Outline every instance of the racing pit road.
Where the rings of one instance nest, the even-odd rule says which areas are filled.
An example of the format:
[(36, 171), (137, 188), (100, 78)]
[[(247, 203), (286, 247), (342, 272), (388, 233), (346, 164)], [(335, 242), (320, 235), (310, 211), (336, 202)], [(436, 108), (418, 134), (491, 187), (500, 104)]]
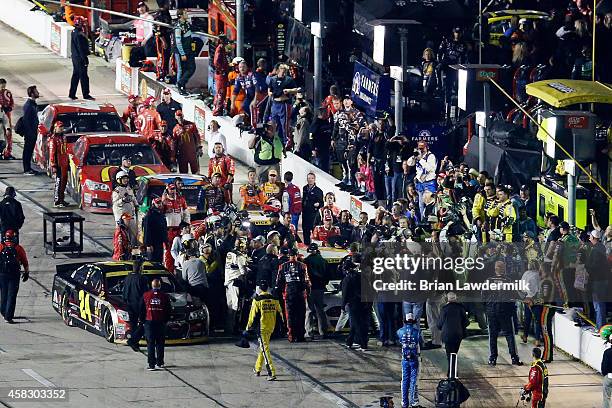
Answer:
[[(337, 341), (291, 344), (284, 340), (274, 340), (270, 346), (277, 368), (278, 382), (267, 382), (264, 377), (254, 377), (251, 371), (255, 358), (255, 348), (241, 349), (234, 346), (236, 339), (214, 338), (207, 344), (166, 348), (166, 369), (155, 372), (145, 371), (146, 357), (125, 346), (109, 344), (102, 338), (80, 329), (67, 327), (52, 309), (49, 291), (57, 264), (108, 259), (114, 226), (111, 216), (85, 213), (85, 257), (76, 258), (58, 254), (56, 259), (46, 256), (42, 244), (42, 212), (52, 208), (52, 182), (44, 175), (23, 177), (20, 161), (1, 161), (0, 166), (0, 191), (7, 185), (15, 186), (27, 217), (20, 239), (30, 258), (32, 279), (21, 285), (17, 305), (15, 326), (0, 321), (0, 389), (23, 387), (60, 387), (69, 389), (69, 400), (65, 402), (20, 402), (0, 399), (0, 406), (17, 407), (233, 407), (378, 407), (378, 397), (390, 394), (395, 396), (396, 406), (400, 405), (400, 352), (398, 348), (378, 349), (373, 338), (370, 342), (371, 351), (359, 353), (345, 349)], [(27, 85), (37, 84), (42, 96), (41, 103), (66, 99), (72, 63), (58, 57), (6, 27), (0, 25), (0, 77), (6, 78), (16, 100), (15, 122), (20, 115)], [(510, 366), (504, 342), (500, 339), (500, 355), (497, 368), (488, 368), (487, 363), (487, 336), (473, 336), (464, 341), (460, 352), (459, 375), (473, 396), (464, 407), (514, 407), (520, 387), (526, 382), (528, 367)], [(550, 379), (549, 407), (593, 407), (601, 405), (601, 377), (592, 370), (557, 353), (554, 363), (549, 365)], [(446, 366), (444, 350), (423, 351), (420, 382), (421, 406), (433, 407), (433, 393), (438, 380), (444, 376)], [(100, 101), (116, 104), (119, 111), (125, 107), (125, 97), (116, 94), (112, 68), (98, 58), (91, 56), (90, 75), (93, 95)], [(531, 346), (518, 343), (518, 349), (524, 361), (528, 361)], [(21, 139), (16, 137), (14, 156), (21, 158)], [(245, 166), (238, 166), (238, 183), (246, 179)]]

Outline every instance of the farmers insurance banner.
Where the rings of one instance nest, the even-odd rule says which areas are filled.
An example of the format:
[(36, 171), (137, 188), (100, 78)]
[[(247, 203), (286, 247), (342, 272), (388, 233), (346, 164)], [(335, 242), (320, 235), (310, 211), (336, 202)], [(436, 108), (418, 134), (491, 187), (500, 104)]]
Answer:
[(390, 87), (391, 81), (389, 76), (384, 75), (380, 75), (359, 62), (354, 62), (354, 71), (352, 84), (351, 97), (356, 105), (365, 110), (367, 115), (374, 116), (377, 110), (385, 110), (389, 107), (390, 97)]

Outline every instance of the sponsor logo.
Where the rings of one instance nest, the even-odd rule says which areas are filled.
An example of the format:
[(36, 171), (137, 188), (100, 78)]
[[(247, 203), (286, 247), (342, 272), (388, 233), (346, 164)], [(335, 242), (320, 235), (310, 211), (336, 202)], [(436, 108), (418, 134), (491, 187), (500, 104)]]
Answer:
[(570, 129), (585, 129), (589, 127), (589, 122), (588, 117), (584, 116), (567, 116), (565, 122), (565, 128)]
[(563, 93), (572, 93), (576, 92), (576, 90), (561, 83), (557, 82), (552, 82), (547, 85), (551, 87), (556, 90)]

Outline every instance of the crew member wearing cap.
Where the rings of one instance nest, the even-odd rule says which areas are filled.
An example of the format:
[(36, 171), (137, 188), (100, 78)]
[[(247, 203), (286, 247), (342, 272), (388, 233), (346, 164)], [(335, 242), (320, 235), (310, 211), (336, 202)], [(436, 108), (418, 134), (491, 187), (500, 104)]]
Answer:
[(135, 171), (132, 168), (132, 162), (131, 157), (127, 155), (123, 155), (121, 161), (121, 165), (117, 167), (113, 173), (113, 180), (112, 185), (114, 189), (117, 185), (116, 175), (121, 171), (127, 174), (128, 178), (128, 184), (130, 188), (134, 191), (138, 188), (138, 184)]
[(219, 142), (214, 144), (214, 150), (215, 156), (209, 160), (208, 171), (208, 177), (211, 178), (213, 174), (220, 173), (220, 185), (225, 191), (227, 203), (232, 203), (232, 189), (235, 171), (235, 162), (233, 158), (225, 153), (222, 143)]
[(196, 70), (195, 57), (192, 47), (192, 38), (191, 25), (189, 21), (188, 13), (186, 9), (179, 9), (177, 12), (178, 20), (174, 28), (174, 40), (175, 48), (174, 52), (177, 69), (177, 87), (181, 95), (188, 95), (186, 88), (187, 83)]
[(228, 84), (227, 77), (230, 70), (227, 58), (226, 49), (227, 40), (224, 34), (218, 36), (218, 42), (215, 49), (212, 66), (214, 70), (215, 90), (213, 116), (219, 116), (223, 115), (223, 111), (226, 98), (226, 89)]
[(401, 383), (402, 407), (419, 407), (418, 383), (420, 347), (423, 342), (422, 335), (419, 326), (412, 313), (405, 314), (404, 326), (397, 331), (397, 336), (402, 348), (402, 374)]
[[(306, 336), (314, 337), (315, 329), (318, 329), (318, 334), (322, 337), (327, 337), (328, 331), (331, 329), (324, 308), (324, 292), (330, 277), (328, 272), (326, 260), (321, 256), (317, 243), (311, 243), (307, 249), (308, 255), (304, 260), (308, 270), (311, 281), (311, 290), (308, 296), (307, 303), (307, 309), (305, 323)], [(313, 326), (312, 321), (312, 317), (316, 317), (317, 327)]]
[(174, 149), (174, 141), (170, 132), (166, 121), (162, 120), (160, 123), (160, 129), (154, 132), (154, 137), (148, 140), (152, 147), (160, 157), (163, 164), (172, 171), (176, 167)]
[[(20, 276), (23, 282), (27, 281), (29, 276), (29, 266), (27, 256), (25, 250), (16, 241), (16, 233), (12, 230), (7, 230), (3, 235), (3, 241), (0, 245), (0, 254), (4, 255), (5, 251), (13, 252), (17, 262), (9, 264), (0, 271), (0, 313), (7, 323), (12, 325), (19, 286)], [(20, 271), (23, 266), (23, 272)]]
[(285, 146), (292, 147), (292, 143), (290, 129), (291, 107), (291, 96), (297, 93), (299, 89), (292, 78), (288, 75), (289, 71), (289, 67), (285, 64), (279, 64), (276, 75), (269, 78), (268, 85), (268, 94), (272, 99), (270, 119), (276, 123), (279, 134)]
[(272, 232), (278, 232), (280, 236), (280, 244), (287, 245), (288, 241), (287, 240), (290, 232), (288, 228), (280, 222), (280, 211), (272, 211), (267, 214), (270, 219), (270, 224), (267, 229), (269, 231), (268, 235)]
[(282, 291), (285, 304), (285, 309), (288, 333), (288, 340), (291, 342), (301, 342), (305, 341), (305, 329), (306, 297), (310, 290), (311, 285), (307, 265), (297, 260), (298, 250), (292, 247), (289, 251), (289, 261), (279, 266), (278, 274), (276, 284), (277, 291)]
[(221, 173), (216, 172), (211, 175), (211, 183), (201, 189), (198, 195), (197, 210), (207, 212), (211, 211), (217, 213), (222, 212), (229, 203), (228, 196), (221, 183)]
[(127, 225), (133, 218), (131, 214), (126, 212), (122, 214), (121, 219), (117, 223), (114, 235), (113, 242), (113, 253), (112, 258), (119, 261), (131, 260), (131, 248)]
[(240, 210), (261, 210), (267, 199), (262, 190), (257, 182), (256, 169), (250, 168), (247, 174), (248, 180), (247, 184), (240, 186), (240, 195), (242, 199), (242, 203), (240, 205)]
[(0, 232), (3, 237), (7, 230), (13, 230), (16, 235), (16, 243), (19, 243), (19, 231), (23, 225), (25, 218), (21, 203), (15, 199), (16, 195), (15, 187), (9, 186), (5, 189), (4, 197), (0, 203)]
[(83, 99), (95, 100), (90, 94), (89, 79), (87, 71), (89, 62), (88, 58), (89, 52), (89, 41), (84, 31), (87, 29), (87, 20), (80, 16), (74, 18), (74, 30), (71, 37), (71, 58), (73, 67), (73, 71), (70, 84), (69, 94), (69, 98), (73, 100), (77, 100), (76, 91), (80, 81)]
[(153, 137), (155, 131), (159, 130), (160, 124), (162, 119), (157, 111), (153, 105), (155, 98), (153, 97), (147, 97), (143, 103), (144, 108), (139, 114), (136, 120), (138, 126), (137, 131), (139, 133), (147, 139)]
[(272, 199), (275, 199), (281, 202), (284, 189), (284, 185), (278, 178), (278, 171), (275, 169), (270, 169), (268, 172), (268, 181), (262, 184), (261, 188), (265, 197), (267, 202)]
[(182, 110), (181, 104), (176, 101), (172, 98), (171, 92), (169, 88), (166, 88), (162, 91), (161, 102), (158, 104), (156, 109), (161, 119), (166, 121), (170, 130), (174, 129), (177, 123), (175, 115), (178, 110)]
[(332, 224), (333, 220), (332, 215), (325, 215), (323, 221), (323, 225), (317, 225), (314, 229), (312, 233), (312, 240), (320, 241), (323, 246), (332, 247), (334, 246), (334, 237), (337, 237), (341, 235), (340, 229)]
[(201, 141), (199, 133), (194, 123), (189, 121), (185, 120), (182, 110), (178, 110), (175, 114), (177, 123), (173, 130), (173, 137), (176, 148), (176, 158), (179, 170), (179, 173), (188, 173), (189, 168), (192, 174), (199, 174), (199, 157), (203, 156)]
[(163, 260), (165, 268), (173, 273), (174, 269), (174, 260), (170, 251), (174, 238), (180, 234), (180, 227), (181, 222), (190, 223), (190, 215), (185, 198), (177, 192), (176, 184), (170, 182), (167, 186), (162, 196), (162, 204), (168, 230), (167, 239), (165, 245), (164, 260)]
[(592, 282), (593, 294), (593, 303), (595, 311), (597, 328), (598, 330), (606, 324), (607, 320), (607, 313), (606, 302), (607, 298), (610, 294), (609, 290), (610, 274), (610, 264), (606, 256), (606, 249), (603, 243), (601, 242), (602, 234), (600, 230), (591, 230), (589, 237), (589, 241), (591, 245), (591, 249), (588, 256), (585, 264), (589, 277)]
[(125, 109), (122, 115), (122, 119), (124, 123), (129, 127), (130, 132), (136, 132), (137, 128), (136, 122), (138, 117), (139, 107), (142, 102), (140, 96), (131, 94), (127, 97), (128, 105)]
[(162, 263), (163, 259), (163, 246), (166, 241), (168, 234), (166, 219), (163, 213), (163, 203), (161, 197), (156, 197), (152, 199), (151, 206), (143, 219), (142, 225), (143, 231), (143, 244), (147, 252), (147, 257), (150, 261)]
[(65, 192), (68, 176), (69, 161), (66, 140), (64, 134), (64, 127), (61, 121), (55, 122), (52, 135), (48, 138), (49, 160), (49, 165), (51, 173), (55, 176), (54, 201), (54, 205), (56, 208), (60, 208), (68, 206), (68, 204), (65, 200)]
[[(256, 87), (255, 83), (255, 79), (252, 72), (250, 72), (246, 61), (243, 60), (238, 63), (238, 71), (239, 73), (235, 80), (231, 98), (231, 104), (232, 110), (231, 115), (239, 113), (244, 113), (250, 117), (251, 113), (251, 104), (254, 103), (255, 97), (255, 91)], [(242, 93), (244, 99), (240, 102), (240, 106), (237, 106), (236, 102), (238, 97)]]

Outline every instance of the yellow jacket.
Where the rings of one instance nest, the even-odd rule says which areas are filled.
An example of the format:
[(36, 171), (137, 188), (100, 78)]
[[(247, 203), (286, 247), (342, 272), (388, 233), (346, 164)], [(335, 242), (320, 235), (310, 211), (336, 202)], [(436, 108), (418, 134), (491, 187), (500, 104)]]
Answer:
[(481, 219), (483, 222), (485, 218), (485, 209), (484, 211), (485, 203), (485, 198), (484, 194), (479, 192), (475, 195), (472, 210), (472, 217), (474, 224), (477, 219)]
[(249, 319), (247, 325), (247, 331), (251, 328), (259, 314), (261, 332), (273, 332), (276, 324), (276, 317), (277, 313), (282, 315), (282, 310), (279, 302), (272, 295), (267, 292), (262, 292), (254, 298), (249, 315)]

